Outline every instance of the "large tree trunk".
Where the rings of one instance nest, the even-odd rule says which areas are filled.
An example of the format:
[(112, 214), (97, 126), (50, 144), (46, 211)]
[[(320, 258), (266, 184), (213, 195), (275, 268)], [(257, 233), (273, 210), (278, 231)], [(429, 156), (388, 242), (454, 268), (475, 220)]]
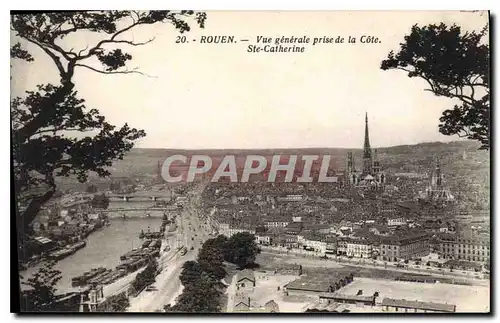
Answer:
[(40, 104), (40, 111), (32, 120), (28, 122), (22, 127), (13, 131), (14, 135), (14, 139), (20, 144), (25, 142), (39, 130), (45, 126), (46, 126), (48, 120), (52, 118), (54, 111), (54, 106), (58, 103), (63, 102), (65, 97), (70, 94), (74, 87), (74, 84), (69, 81), (64, 82), (62, 87), (60, 87), (48, 98)]
[(36, 197), (32, 199), (28, 206), (26, 210), (25, 210), (20, 214), (19, 219), (18, 229), (21, 229), (24, 234), (28, 234), (31, 233), (31, 224), (40, 210), (43, 204), (47, 202), (52, 197), (55, 192), (55, 187), (53, 187), (44, 194)]
[(28, 240), (28, 236), (32, 234), (32, 229), (31, 224), (36, 217), (42, 206), (45, 203), (52, 197), (55, 192), (55, 186), (43, 195), (33, 198), (25, 211), (21, 212), (18, 210), (16, 204), (16, 216), (17, 240), (18, 260), (25, 260), (29, 255), (26, 254), (26, 250), (25, 245)]

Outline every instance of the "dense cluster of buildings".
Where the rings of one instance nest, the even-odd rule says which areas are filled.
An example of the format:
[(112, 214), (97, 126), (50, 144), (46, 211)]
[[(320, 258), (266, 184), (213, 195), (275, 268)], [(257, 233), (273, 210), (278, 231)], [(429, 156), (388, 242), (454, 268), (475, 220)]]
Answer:
[(78, 247), (85, 244), (84, 239), (93, 232), (104, 225), (108, 224), (108, 217), (90, 204), (94, 195), (78, 193), (65, 195), (49, 204), (41, 210), (32, 224), (34, 236), (25, 246), (25, 259), (22, 259), (28, 266), (39, 261), (44, 257), (49, 256), (55, 252), (58, 258), (71, 255), (74, 248), (67, 248), (68, 245)]
[(353, 154), (348, 152), (345, 173), (336, 173), (340, 180), (334, 183), (277, 183), (269, 184), (265, 182), (239, 183), (210, 183), (203, 193), (204, 205), (210, 212), (210, 221), (218, 233), (228, 236), (241, 232), (248, 232), (255, 235), (257, 243), (263, 246), (280, 247), (291, 250), (297, 249), (315, 252), (318, 256), (343, 255), (350, 257), (376, 259), (393, 262), (404, 260), (418, 260), (432, 253), (437, 253), (442, 260), (459, 260), (488, 266), (490, 257), (489, 242), (489, 217), (479, 218), (473, 215), (466, 219), (460, 219), (468, 215), (454, 209), (456, 198), (444, 184), (443, 174), (439, 160), (435, 161), (434, 166), (428, 181), (418, 174), (401, 172), (396, 177), (385, 173), (376, 152), (371, 150), (368, 129), (368, 121), (366, 117), (362, 169), (356, 169)]

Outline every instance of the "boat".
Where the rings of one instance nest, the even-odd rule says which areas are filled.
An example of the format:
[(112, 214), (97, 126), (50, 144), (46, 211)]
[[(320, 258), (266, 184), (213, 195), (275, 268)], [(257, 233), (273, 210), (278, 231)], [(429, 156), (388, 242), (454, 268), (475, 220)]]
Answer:
[(68, 247), (75, 250), (73, 251), (76, 251), (86, 246), (86, 242), (84, 241), (80, 241), (70, 246)]
[(156, 249), (150, 253), (149, 256), (153, 258), (156, 257), (160, 256), (159, 255), (159, 249)]
[(110, 269), (106, 269), (106, 271), (100, 274), (89, 280), (88, 279), (88, 284), (100, 284), (102, 280), (106, 279), (110, 274), (113, 271)]
[(40, 255), (35, 255), (37, 256), (32, 256), (24, 265), (28, 268), (36, 265), (40, 263), (43, 259), (44, 258)]
[(74, 253), (74, 250), (69, 248), (64, 248), (53, 252), (49, 254), (48, 258), (54, 260), (59, 260), (64, 258)]
[(151, 242), (151, 240), (147, 240), (143, 242), (142, 247), (143, 248), (145, 248), (149, 246)]
[(127, 268), (129, 272), (133, 272), (142, 267), (146, 264), (146, 258), (139, 258), (141, 259), (134, 260)]
[(82, 286), (86, 285), (88, 280), (89, 280), (96, 276), (105, 272), (107, 268), (101, 267), (97, 267), (99, 268), (94, 268), (89, 271), (83, 273), (82, 275), (72, 278), (72, 285), (73, 287)]
[(161, 238), (163, 234), (161, 233), (163, 232), (149, 232), (144, 234), (145, 238), (150, 239), (156, 239)]
[(142, 252), (142, 249), (133, 249), (132, 251), (128, 252), (125, 254), (121, 256), (120, 255), (120, 260), (124, 261), (125, 260), (131, 258), (140, 256)]
[(134, 261), (132, 260), (129, 260), (122, 262), (120, 265), (116, 266), (117, 271), (118, 270), (127, 272), (128, 270), (128, 266)]

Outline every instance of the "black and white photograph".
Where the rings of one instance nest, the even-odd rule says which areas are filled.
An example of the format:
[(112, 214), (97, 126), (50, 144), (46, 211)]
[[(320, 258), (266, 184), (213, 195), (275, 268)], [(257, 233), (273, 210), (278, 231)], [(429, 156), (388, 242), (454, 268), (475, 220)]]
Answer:
[(13, 266), (18, 270), (11, 273), (11, 290), (19, 299), (11, 298), (11, 313), (126, 313), (309, 314), (491, 314), (491, 226), (490, 12), (481, 10), (431, 11), (275, 11), (119, 10), (113, 11), (11, 11), (10, 18), (11, 233)]

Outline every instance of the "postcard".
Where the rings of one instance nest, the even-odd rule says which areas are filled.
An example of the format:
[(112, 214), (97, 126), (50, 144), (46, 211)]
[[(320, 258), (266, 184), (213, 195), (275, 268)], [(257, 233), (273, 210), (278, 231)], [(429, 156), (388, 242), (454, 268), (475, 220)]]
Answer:
[(11, 12), (11, 134), (13, 195), (12, 214), (18, 271), (13, 273), (12, 312), (135, 313), (305, 313), (355, 314), (490, 313), (490, 26), (489, 11), (176, 11), (136, 11)]

